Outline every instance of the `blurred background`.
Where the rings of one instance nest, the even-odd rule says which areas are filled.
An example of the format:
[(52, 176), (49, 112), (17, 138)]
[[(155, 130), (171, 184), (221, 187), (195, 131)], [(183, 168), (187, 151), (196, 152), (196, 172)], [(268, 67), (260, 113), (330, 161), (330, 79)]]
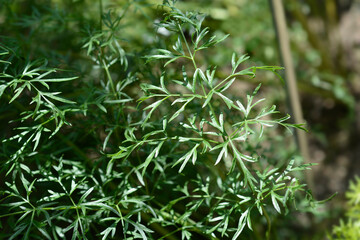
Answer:
[[(319, 164), (311, 169), (314, 177), (312, 191), (317, 200), (325, 199), (337, 192), (337, 196), (317, 209), (313, 214), (299, 213), (296, 217), (296, 221), (288, 221), (289, 218), (278, 219), (274, 224), (275, 229), (279, 227), (279, 239), (326, 239), (326, 232), (331, 232), (333, 225), (339, 224), (339, 219), (345, 217), (346, 203), (345, 193), (349, 187), (349, 181), (353, 180), (360, 172), (360, 0), (287, 0), (283, 1), (291, 48), (303, 113), (309, 131), (307, 135), (309, 148), (310, 161)], [(67, 63), (81, 73), (88, 71), (79, 56), (81, 49), (81, 38), (86, 35), (81, 21), (86, 19), (90, 25), (98, 22), (98, 5), (90, 0), (55, 0), (51, 1), (29, 0), (17, 5), (13, 9), (18, 15), (8, 19), (0, 14), (1, 34), (8, 34), (16, 37), (16, 32), (27, 31), (26, 39), (18, 39), (25, 42), (24, 51), (36, 55), (49, 56), (50, 64), (58, 66)], [(232, 53), (247, 54), (251, 57), (251, 64), (260, 65), (281, 65), (276, 36), (269, 0), (191, 0), (178, 2), (177, 7), (183, 10), (199, 11), (208, 15), (203, 25), (209, 26), (217, 35), (231, 34), (229, 38), (215, 50), (203, 56), (208, 63), (219, 66), (219, 77), (229, 71), (229, 65)], [(127, 16), (127, 27), (122, 32), (129, 46), (138, 50), (154, 41), (154, 25), (150, 21), (158, 16), (159, 21), (163, 16), (161, 10), (153, 4), (161, 4), (162, 0), (133, 0), (134, 11)], [(281, 112), (289, 112), (285, 88), (282, 82), (272, 74), (258, 72), (258, 78), (245, 80), (253, 89), (260, 81), (263, 85), (261, 94), (278, 107)], [(292, 156), (297, 150), (293, 142), (291, 147), (283, 146), (283, 141), (279, 141), (279, 146), (272, 146), (278, 156)], [(127, 1), (123, 0), (103, 1), (107, 8), (126, 6)], [(6, 12), (5, 8), (11, 0), (0, 0), (0, 13)], [(250, 87), (244, 83), (236, 92)], [(73, 23), (74, 16), (80, 19), (80, 23)], [(54, 50), (48, 53), (49, 45)], [(275, 140), (282, 136), (272, 136)], [(57, 35), (51, 34), (56, 29)], [(297, 235), (293, 234), (300, 229)]]

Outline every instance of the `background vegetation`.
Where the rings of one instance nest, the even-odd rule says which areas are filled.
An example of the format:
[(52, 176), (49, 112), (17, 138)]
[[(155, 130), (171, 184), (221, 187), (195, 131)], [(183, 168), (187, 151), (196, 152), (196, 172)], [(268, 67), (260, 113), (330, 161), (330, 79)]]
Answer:
[[(242, 215), (249, 203), (245, 202), (228, 218), (226, 202), (232, 203), (236, 195), (246, 196), (247, 192), (224, 192), (224, 188), (242, 189), (234, 185), (239, 177), (218, 170), (232, 168), (225, 161), (213, 168), (220, 150), (195, 157), (194, 151), (188, 156), (182, 154), (198, 144), (194, 141), (185, 148), (175, 149), (182, 141), (160, 143), (149, 132), (168, 128), (172, 136), (189, 136), (176, 125), (195, 111), (205, 115), (204, 102), (189, 102), (189, 108), (183, 113), (175, 111), (190, 99), (180, 99), (173, 105), (169, 102), (154, 112), (148, 122), (145, 114), (152, 110), (151, 96), (159, 92), (160, 78), (179, 79), (195, 71), (191, 65), (180, 59), (163, 68), (166, 61), (148, 61), (152, 58), (173, 59), (155, 49), (171, 49), (178, 37), (159, 25), (168, 10), (158, 6), (163, 1), (135, 1), (107, 0), (98, 1), (72, 0), (33, 1), (0, 0), (1, 113), (2, 137), (1, 164), (1, 238), (18, 238), (32, 236), (39, 238), (83, 238), (91, 236), (140, 238), (149, 237), (175, 239), (211, 237), (211, 232), (230, 238), (238, 233)], [(332, 228), (345, 213), (345, 194), (349, 181), (359, 172), (360, 146), (359, 98), (360, 93), (359, 65), (360, 61), (359, 6), (357, 1), (336, 1), (284, 0), (291, 43), (305, 119), (307, 123), (311, 161), (319, 164), (311, 168), (315, 175), (313, 193), (317, 199), (325, 199), (335, 192), (339, 193), (331, 202), (316, 208), (310, 208), (317, 203), (306, 201), (306, 194), (296, 195), (298, 212), (291, 203), (280, 207), (269, 197), (265, 205), (272, 221), (271, 239), (323, 239), (332, 234)], [(237, 53), (236, 59), (247, 53), (250, 57), (238, 70), (264, 65), (281, 66), (268, 0), (179, 1), (175, 6), (184, 11), (198, 11), (208, 15), (202, 24), (220, 39), (230, 33), (226, 41), (198, 53), (196, 65), (202, 67), (217, 66), (215, 79), (225, 79), (234, 70), (231, 61), (233, 52)], [(293, 158), (298, 167), (301, 161), (292, 135), (280, 127), (270, 131), (265, 130), (261, 141), (254, 138), (243, 147), (246, 153), (255, 153), (262, 158), (257, 170), (264, 170), (266, 166), (278, 167), (282, 172)], [(283, 117), (287, 111), (285, 87), (272, 71), (256, 71), (256, 78), (243, 77), (229, 88), (226, 96), (246, 104), (246, 96), (262, 83), (255, 99), (266, 98), (266, 106), (276, 105)], [(247, 224), (242, 233), (245, 239), (264, 239), (268, 226), (267, 219), (257, 212), (251, 215), (254, 231), (250, 231)], [(213, 102), (217, 118), (212, 127), (219, 123), (221, 109), (226, 109), (226, 100), (219, 95)], [(191, 26), (185, 25), (183, 44), (191, 41)], [(142, 147), (135, 156), (127, 154), (127, 150), (140, 142)], [(334, 237), (348, 230), (344, 225), (334, 229)], [(175, 83), (168, 88), (171, 93), (182, 92)], [(289, 206), (290, 214), (282, 216), (276, 213)], [(303, 175), (296, 173), (300, 189)], [(358, 209), (354, 207), (349, 210), (351, 217)], [(96, 229), (92, 223), (102, 219)], [(224, 201), (224, 208), (214, 206)], [(197, 193), (202, 198), (188, 197)], [(234, 125), (232, 119), (224, 121)], [(125, 157), (130, 161), (118, 161)], [(190, 163), (196, 160), (196, 168)]]

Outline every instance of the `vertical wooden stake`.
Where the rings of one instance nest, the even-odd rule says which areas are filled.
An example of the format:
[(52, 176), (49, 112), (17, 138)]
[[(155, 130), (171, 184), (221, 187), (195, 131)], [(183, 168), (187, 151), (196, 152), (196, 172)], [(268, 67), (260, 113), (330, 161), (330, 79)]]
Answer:
[[(273, 19), (276, 31), (280, 54), (282, 63), (285, 68), (285, 77), (286, 87), (288, 98), (290, 102), (290, 112), (292, 113), (294, 121), (297, 123), (304, 123), (300, 100), (297, 86), (295, 73), (291, 53), (289, 39), (287, 29), (286, 22), (282, 0), (269, 0), (272, 12)], [(299, 147), (300, 151), (305, 163), (309, 163), (310, 161), (307, 138), (304, 131), (296, 129), (296, 135), (297, 143)], [(310, 188), (314, 189), (313, 179), (313, 175), (311, 171), (304, 172), (305, 173), (307, 183)]]

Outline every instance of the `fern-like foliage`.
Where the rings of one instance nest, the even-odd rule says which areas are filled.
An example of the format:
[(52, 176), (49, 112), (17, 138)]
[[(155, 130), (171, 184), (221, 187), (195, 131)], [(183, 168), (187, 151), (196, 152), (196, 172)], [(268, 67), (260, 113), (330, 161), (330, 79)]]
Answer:
[[(4, 3), (12, 25), (20, 24), (29, 31), (29, 40), (36, 42), (42, 31), (54, 31), (58, 18), (63, 20), (63, 29), (75, 28), (84, 34), (65, 62), (75, 70), (65, 72), (64, 67), (48, 67), (57, 61), (42, 60), (35, 48), (32, 54), (25, 52), (32, 47), (23, 43), (13, 44), (13, 38), (3, 37), (4, 41), (0, 44), (0, 89), (2, 121), (9, 125), (2, 135), (1, 168), (1, 189), (0, 238), (18, 239), (242, 239), (252, 235), (251, 230), (266, 234), (258, 227), (265, 218), (269, 226), (277, 214), (288, 214), (290, 202), (295, 201), (296, 193), (307, 193), (305, 184), (297, 178), (295, 172), (308, 169), (310, 165), (299, 165), (292, 159), (284, 159), (285, 164), (273, 165), (266, 155), (257, 154), (262, 144), (271, 141), (265, 138), (269, 132), (277, 133), (279, 125), (290, 131), (294, 128), (304, 129), (302, 124), (288, 124), (289, 115), (281, 115), (275, 106), (267, 106), (267, 100), (259, 97), (260, 85), (248, 92), (237, 85), (245, 78), (255, 78), (258, 71), (269, 71), (275, 73), (283, 68), (275, 66), (250, 66), (247, 55), (234, 53), (229, 59), (228, 75), (222, 77), (215, 66), (210, 66), (204, 58), (206, 52), (224, 42), (228, 35), (216, 36), (203, 24), (205, 16), (195, 12), (183, 12), (167, 1), (157, 9), (165, 14), (162, 21), (155, 20), (153, 43), (140, 50), (132, 47), (130, 40), (125, 40), (122, 31), (128, 24), (127, 13), (139, 12), (149, 19), (142, 1), (129, 1), (121, 11), (111, 10), (100, 16), (96, 23), (84, 15), (76, 21), (71, 17), (62, 18), (64, 12), (50, 8), (33, 6), (33, 13), (19, 20), (16, 14), (12, 14), (15, 4), (10, 1)], [(47, 56), (61, 54), (48, 48)], [(155, 33), (166, 32), (166, 40)], [(266, 235), (271, 238), (270, 226)], [(37, 23), (45, 29), (37, 28)]]

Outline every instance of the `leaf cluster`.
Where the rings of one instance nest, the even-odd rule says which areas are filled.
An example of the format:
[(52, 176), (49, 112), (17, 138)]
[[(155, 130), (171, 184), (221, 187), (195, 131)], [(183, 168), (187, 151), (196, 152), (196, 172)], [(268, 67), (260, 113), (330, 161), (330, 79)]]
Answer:
[(329, 239), (334, 240), (341, 239), (352, 240), (358, 239), (360, 236), (359, 223), (360, 225), (360, 179), (356, 176), (355, 180), (350, 182), (349, 188), (346, 193), (348, 208), (346, 211), (347, 220), (341, 219), (339, 225), (333, 227), (331, 233), (327, 234)]
[[(131, 49), (121, 33), (127, 26), (128, 15), (137, 14), (138, 10), (147, 7), (138, 1), (129, 1), (121, 11), (110, 10), (106, 13), (100, 12), (100, 26), (84, 24), (81, 18), (78, 23), (85, 35), (75, 51), (82, 56), (78, 59), (87, 71), (65, 71), (60, 68), (48, 66), (50, 61), (27, 56), (8, 41), (0, 46), (0, 97), (7, 102), (1, 105), (2, 112), (10, 112), (5, 119), (9, 127), (2, 140), (2, 176), (5, 180), (1, 190), (1, 237), (12, 239), (21, 237), (25, 239), (192, 239), (200, 238), (219, 239), (238, 239), (260, 229), (258, 223), (260, 218), (265, 218), (269, 225), (276, 214), (288, 213), (291, 201), (295, 201), (298, 192), (306, 192), (306, 187), (294, 172), (306, 170), (310, 165), (297, 165), (293, 159), (285, 159), (286, 165), (275, 166), (251, 147), (254, 142), (259, 146), (266, 141), (267, 133), (281, 125), (289, 130), (296, 128), (304, 129), (302, 124), (288, 124), (289, 115), (281, 116), (275, 106), (267, 107), (265, 98), (259, 98), (260, 84), (252, 92), (238, 91), (236, 96), (230, 93), (243, 78), (255, 78), (258, 71), (275, 72), (283, 68), (275, 66), (246, 66), (249, 56), (234, 53), (229, 61), (231, 70), (227, 76), (220, 77), (215, 66), (208, 66), (200, 61), (203, 52), (223, 42), (229, 36), (218, 37), (212, 34), (209, 28), (203, 27), (204, 15), (193, 12), (183, 12), (170, 3), (164, 3), (161, 7), (165, 14), (161, 22), (154, 21), (155, 29), (163, 28), (170, 32), (175, 39), (169, 46), (157, 36), (159, 42), (139, 53)], [(148, 16), (144, 10), (140, 16)]]

